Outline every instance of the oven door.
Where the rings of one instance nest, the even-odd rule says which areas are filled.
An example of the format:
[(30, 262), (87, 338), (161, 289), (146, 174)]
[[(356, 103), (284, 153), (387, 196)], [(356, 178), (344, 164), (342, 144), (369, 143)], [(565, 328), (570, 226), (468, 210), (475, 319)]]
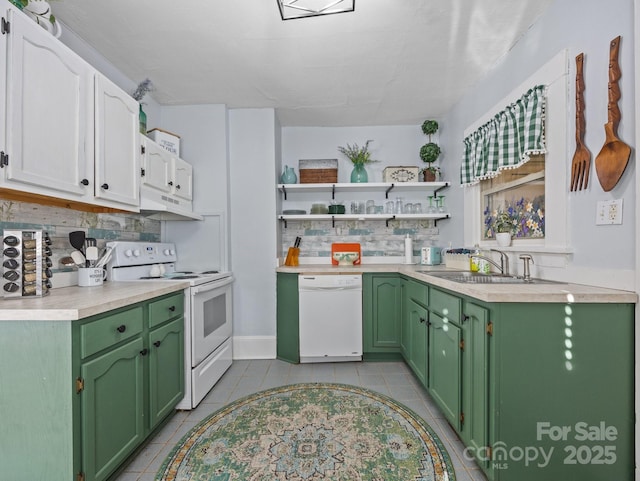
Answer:
[(191, 296), (191, 321), (192, 367), (196, 366), (208, 356), (227, 339), (232, 335), (232, 288), (233, 276), (208, 283), (196, 286), (190, 288)]

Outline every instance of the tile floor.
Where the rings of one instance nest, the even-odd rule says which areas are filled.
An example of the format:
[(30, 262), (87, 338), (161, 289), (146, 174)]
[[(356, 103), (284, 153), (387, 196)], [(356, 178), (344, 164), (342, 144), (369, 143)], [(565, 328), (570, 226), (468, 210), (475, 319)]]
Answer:
[(115, 481), (153, 481), (155, 474), (174, 445), (201, 420), (230, 402), (255, 392), (274, 387), (302, 382), (335, 382), (359, 386), (385, 394), (410, 408), (426, 420), (443, 442), (451, 458), (455, 471), (457, 481), (486, 481), (486, 478), (476, 464), (463, 456), (463, 445), (409, 369), (403, 362), (379, 362), (310, 364), (295, 365), (277, 360), (237, 360), (195, 410), (178, 412), (169, 422), (130, 463)]

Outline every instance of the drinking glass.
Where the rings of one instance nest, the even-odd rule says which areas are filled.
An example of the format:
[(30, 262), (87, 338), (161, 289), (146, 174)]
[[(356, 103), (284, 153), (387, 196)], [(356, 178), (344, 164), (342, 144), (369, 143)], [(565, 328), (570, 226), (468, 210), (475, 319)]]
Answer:
[(395, 203), (395, 212), (399, 214), (403, 213), (404, 212), (403, 205), (403, 198), (401, 197), (397, 197)]
[(444, 196), (440, 196), (437, 198), (438, 204), (438, 208), (437, 212), (440, 213), (445, 213), (446, 211), (444, 204)]
[(421, 214), (423, 212), (422, 208), (422, 204), (420, 203), (414, 203), (414, 206), (413, 213), (417, 214)]
[(429, 204), (428, 208), (427, 213), (431, 214), (437, 212), (433, 203), (434, 197), (435, 196), (431, 195), (429, 197), (428, 195)]
[(385, 205), (385, 213), (388, 214), (394, 214), (396, 213), (395, 209), (395, 205), (394, 201), (387, 201)]

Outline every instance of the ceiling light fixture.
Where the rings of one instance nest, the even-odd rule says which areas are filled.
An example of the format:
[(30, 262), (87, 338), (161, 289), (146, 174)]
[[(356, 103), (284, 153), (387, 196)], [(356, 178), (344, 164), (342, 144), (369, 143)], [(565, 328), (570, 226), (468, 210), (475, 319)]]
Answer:
[(286, 20), (324, 15), (351, 12), (355, 11), (355, 0), (277, 0), (282, 20)]

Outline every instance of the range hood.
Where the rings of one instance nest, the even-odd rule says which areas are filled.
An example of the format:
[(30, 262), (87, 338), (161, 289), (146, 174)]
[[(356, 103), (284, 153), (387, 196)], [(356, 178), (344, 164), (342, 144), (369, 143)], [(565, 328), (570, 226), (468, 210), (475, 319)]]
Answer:
[(156, 192), (141, 189), (140, 210), (140, 214), (151, 219), (164, 221), (189, 220), (203, 220), (203, 216), (193, 212), (191, 202)]

